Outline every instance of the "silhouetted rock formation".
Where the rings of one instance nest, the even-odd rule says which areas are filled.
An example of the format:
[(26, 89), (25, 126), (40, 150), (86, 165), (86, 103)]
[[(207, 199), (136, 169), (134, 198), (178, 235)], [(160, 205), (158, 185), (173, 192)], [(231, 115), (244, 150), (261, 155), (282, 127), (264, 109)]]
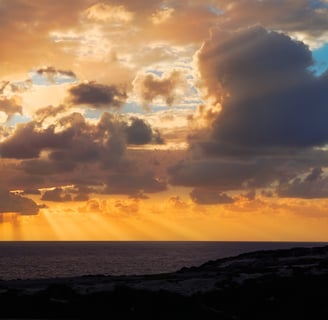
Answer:
[(278, 319), (328, 319), (327, 289), (328, 285), (328, 247), (298, 248), (286, 250), (264, 251), (255, 252), (209, 262), (198, 267), (184, 268), (174, 273), (138, 276), (87, 276), (75, 278), (0, 281), (0, 318), (78, 318), (99, 318), (102, 313), (107, 317), (138, 317), (158, 319), (259, 319), (263, 320)]

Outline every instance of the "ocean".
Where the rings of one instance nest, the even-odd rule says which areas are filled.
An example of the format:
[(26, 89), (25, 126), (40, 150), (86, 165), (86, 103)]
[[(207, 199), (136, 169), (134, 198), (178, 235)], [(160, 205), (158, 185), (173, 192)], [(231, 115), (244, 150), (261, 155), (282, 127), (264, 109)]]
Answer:
[(68, 277), (87, 275), (129, 275), (162, 273), (175, 271), (185, 267), (198, 266), (208, 261), (252, 251), (263, 250), (283, 249), (295, 247), (309, 247), (326, 245), (328, 243), (290, 242), (133, 242), (125, 242), (0, 242), (0, 279), (4, 280), (15, 279), (26, 279)]

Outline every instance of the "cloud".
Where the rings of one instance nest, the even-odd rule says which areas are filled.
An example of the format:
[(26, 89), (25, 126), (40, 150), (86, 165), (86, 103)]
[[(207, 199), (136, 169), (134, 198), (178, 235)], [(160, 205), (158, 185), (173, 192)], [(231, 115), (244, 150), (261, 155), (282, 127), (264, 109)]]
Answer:
[(72, 199), (70, 194), (65, 192), (62, 188), (56, 188), (54, 189), (45, 191), (41, 198), (41, 200), (46, 201), (58, 202), (62, 202), (71, 201)]
[(0, 95), (0, 111), (4, 112), (7, 116), (7, 120), (11, 118), (14, 114), (19, 113), (17, 114), (22, 114), (22, 107), (19, 103), (18, 105), (17, 99), (15, 99), (15, 97), (9, 99), (5, 97), (1, 97)]
[(78, 193), (78, 194), (74, 196), (73, 201), (88, 201), (89, 199), (89, 195), (84, 193)]
[(234, 199), (228, 195), (215, 190), (209, 189), (196, 188), (191, 191), (190, 196), (193, 201), (198, 204), (211, 205), (226, 204), (230, 204), (234, 202)]
[(39, 189), (27, 188), (29, 189), (24, 189), (24, 190), (23, 194), (27, 195), (25, 194), (36, 195), (40, 195), (41, 193)]
[(8, 85), (9, 84), (11, 83), (8, 81), (1, 81), (0, 84), (0, 94), (2, 95), (4, 91), (4, 90)]
[(70, 100), (73, 104), (78, 105), (86, 105), (95, 108), (120, 108), (127, 98), (126, 92), (118, 87), (113, 85), (109, 85), (99, 84), (95, 82), (90, 82), (88, 83), (82, 83), (78, 85), (74, 86), (69, 90), (70, 96)]
[(39, 211), (39, 206), (32, 200), (28, 198), (15, 194), (13, 194), (5, 190), (0, 190), (0, 213), (13, 212), (19, 213), (25, 215), (34, 215), (38, 213)]
[(256, 24), (260, 24), (270, 29), (290, 34), (300, 40), (304, 40), (309, 44), (316, 46), (320, 45), (327, 40), (328, 6), (322, 1), (313, 1), (303, 0), (297, 1), (293, 0), (279, 1), (236, 0), (223, 0), (217, 5), (221, 9), (220, 22), (219, 22), (222, 27), (229, 30), (248, 27)]
[(317, 77), (307, 69), (312, 65), (312, 54), (305, 45), (282, 34), (266, 30), (261, 26), (235, 31), (213, 30), (211, 38), (204, 43), (197, 55), (198, 66), (203, 89), (209, 104), (215, 104), (215, 108), (201, 115), (201, 120), (208, 124), (205, 129), (193, 132), (190, 136), (190, 149), (192, 157), (170, 168), (170, 184), (179, 185), (205, 189), (211, 187), (221, 192), (232, 190), (255, 190), (255, 188), (272, 188), (275, 183), (282, 184), (278, 190), (279, 195), (314, 197), (319, 190), (300, 191), (311, 182), (299, 180), (299, 175), (318, 165), (325, 165), (328, 151), (316, 149), (328, 143), (328, 130), (324, 120), (328, 115), (328, 79), (327, 74)]
[(31, 79), (26, 79), (26, 80), (19, 82), (14, 83), (10, 83), (10, 89), (12, 93), (14, 93), (19, 94), (24, 93), (31, 89), (33, 85), (33, 83)]
[[(283, 33), (298, 39), (306, 38), (306, 43), (323, 41), (327, 29), (327, 9), (318, 1), (258, 1), (254, 0), (186, 1), (105, 1), (97, 3), (91, 0), (84, 0), (67, 2), (46, 0), (41, 2), (10, 0), (2, 0), (0, 7), (0, 36), (5, 39), (0, 54), (0, 92), (8, 96), (0, 101), (1, 119), (25, 112), (34, 114), (28, 110), (42, 91), (40, 101), (49, 95), (49, 100), (34, 115), (34, 121), (9, 128), (14, 119), (1, 128), (0, 153), (6, 166), (1, 167), (1, 177), (6, 186), (29, 187), (50, 187), (76, 183), (107, 186), (107, 177), (121, 177), (125, 181), (131, 176), (132, 189), (118, 185), (127, 194), (142, 195), (143, 185), (152, 190), (160, 187), (154, 182), (158, 176), (165, 179), (167, 166), (183, 156), (170, 151), (165, 155), (143, 151), (150, 147), (143, 144), (163, 142), (162, 136), (154, 128), (159, 127), (168, 143), (165, 148), (178, 148), (187, 146), (185, 139), (189, 134), (190, 149), (185, 161), (169, 169), (171, 183), (201, 190), (215, 190), (219, 195), (241, 189), (238, 194), (259, 188), (275, 189), (277, 185), (290, 189), (293, 184), (310, 184), (302, 177), (315, 167), (325, 167), (327, 158), (325, 149), (318, 150), (327, 143), (326, 109), (327, 101), (327, 73), (318, 78), (311, 74), (312, 59), (311, 52), (304, 44), (294, 41)], [(145, 105), (158, 104), (193, 106), (198, 103), (193, 76), (198, 72), (207, 95), (202, 104), (213, 111), (194, 120), (205, 123), (205, 129), (201, 132), (191, 127), (187, 128), (186, 112), (177, 118), (177, 110), (169, 109), (175, 120), (165, 122), (149, 114), (140, 116), (143, 120), (126, 116), (104, 114), (101, 119), (86, 119), (78, 112), (64, 117), (68, 112), (82, 107), (117, 111), (126, 102), (140, 101)], [(31, 69), (51, 79), (79, 76), (82, 82), (60, 86), (33, 86), (33, 90), (21, 91), (28, 83), (21, 85)], [(191, 70), (192, 54), (199, 48), (197, 70)], [(65, 106), (50, 99), (62, 99), (67, 86), (69, 90)], [(146, 177), (145, 170), (154, 171), (152, 178)], [(22, 96), (22, 100), (12, 98), (14, 93)], [(311, 183), (316, 184), (325, 179), (323, 173), (321, 179)], [(258, 23), (265, 27), (250, 27)], [(99, 114), (99, 110), (93, 110), (91, 114)], [(210, 27), (213, 34), (207, 35)]]
[(302, 179), (300, 178), (296, 178), (291, 181), (282, 182), (276, 189), (277, 194), (281, 197), (302, 198), (308, 199), (323, 198), (328, 198), (328, 178), (323, 176), (323, 172), (322, 168), (317, 167), (312, 169), (310, 173), (306, 177)]
[(171, 105), (179, 101), (188, 88), (186, 80), (183, 73), (177, 70), (173, 70), (170, 73), (162, 75), (162, 77), (157, 76), (153, 74), (139, 74), (133, 82), (134, 91), (141, 99), (145, 106), (146, 106), (153, 102), (155, 99), (160, 98), (164, 100), (167, 105)]
[(74, 189), (71, 190), (72, 198), (73, 201), (88, 201), (89, 199), (89, 193), (90, 193), (94, 191), (93, 189), (86, 186), (80, 185), (79, 186), (75, 186)]
[(129, 144), (142, 145), (154, 142), (158, 144), (162, 144), (165, 142), (164, 141), (159, 131), (153, 131), (150, 125), (148, 124), (142, 119), (136, 118), (134, 117), (130, 120), (132, 120), (131, 124), (128, 125), (125, 129), (125, 130), (127, 137), (127, 143)]
[(120, 5), (119, 6), (106, 4), (107, 3), (97, 3), (86, 9), (84, 13), (88, 19), (106, 23), (124, 24), (132, 21), (134, 16), (133, 12), (127, 10), (124, 6)]
[(36, 122), (32, 121), (24, 124), (19, 124), (14, 134), (9, 137), (5, 141), (0, 144), (0, 153), (3, 158), (9, 158), (22, 159), (35, 158), (39, 157), (40, 153), (43, 149), (57, 148), (64, 147), (71, 138), (72, 133), (68, 130), (58, 133), (55, 132), (55, 126), (51, 126), (41, 131)]
[(175, 8), (164, 8), (160, 10), (158, 10), (152, 14), (151, 19), (152, 23), (156, 25), (159, 24), (161, 24), (165, 22), (171, 18), (175, 10), (173, 9)]
[(79, 113), (72, 113), (70, 115), (60, 118), (56, 124), (43, 128), (38, 122), (34, 121), (18, 125), (14, 134), (0, 144), (0, 153), (3, 158), (13, 158), (18, 159), (39, 158), (42, 151), (50, 150), (49, 159), (57, 161), (74, 161), (85, 162), (98, 160), (107, 157), (110, 149), (114, 150), (114, 157), (124, 154), (125, 144), (123, 129), (126, 123), (106, 113), (103, 114), (97, 125), (93, 125), (86, 122), (85, 118)]
[(311, 51), (301, 43), (293, 41), (287, 36), (273, 32), (269, 32), (260, 27), (257, 27), (234, 33), (227, 32), (215, 34), (211, 40), (205, 43), (198, 55), (200, 71), (210, 94), (215, 96), (222, 103), (222, 111), (213, 122), (212, 139), (218, 146), (226, 145), (255, 148), (286, 147), (301, 148), (305, 147), (320, 146), (326, 143), (328, 139), (328, 130), (323, 119), (328, 115), (328, 94), (326, 88), (328, 84), (328, 76), (316, 77), (307, 69), (312, 63)]
[[(248, 200), (255, 200), (256, 196), (256, 192), (253, 188), (252, 190), (249, 190), (245, 193), (241, 195)], [(269, 195), (268, 192), (267, 195)]]
[(136, 144), (140, 145), (149, 143), (152, 139), (153, 134), (152, 130), (150, 126), (144, 122), (144, 120), (136, 118), (132, 118), (132, 122), (126, 129), (127, 138), (127, 142), (130, 144)]
[[(28, 123), (18, 125), (15, 131), (0, 144), (1, 155), (7, 165), (0, 168), (3, 183), (13, 189), (50, 188), (56, 186), (76, 185), (85, 186), (97, 186), (94, 192), (102, 193), (105, 185), (109, 193), (122, 192), (129, 195), (137, 196), (138, 192), (158, 192), (166, 189), (166, 183), (157, 179), (157, 175), (163, 177), (165, 168), (156, 168), (152, 165), (152, 169), (156, 170), (156, 175), (144, 173), (150, 169), (149, 164), (151, 151), (144, 151), (143, 155), (137, 151), (129, 150), (128, 145), (132, 143), (137, 144), (158, 143), (160, 138), (159, 133), (151, 128), (145, 121), (137, 118), (130, 119), (126, 117), (111, 114), (104, 112), (99, 120), (88, 121), (79, 113), (74, 113), (58, 118), (54, 124), (47, 125), (43, 122), (32, 121)], [(108, 175), (112, 176), (110, 181), (117, 178), (116, 186), (107, 187)], [(88, 192), (78, 192), (76, 200), (86, 199)]]
[(76, 78), (76, 74), (72, 71), (70, 70), (66, 70), (58, 69), (52, 66), (45, 66), (47, 67), (43, 67), (36, 70), (37, 73), (43, 76), (46, 76), (50, 82), (54, 83), (56, 82), (55, 79), (57, 77), (63, 77)]
[(88, 6), (89, 0), (82, 0), (70, 2), (64, 2), (56, 3), (53, 1), (47, 0), (40, 2), (32, 2), (13, 0), (1, 0), (0, 13), (1, 18), (0, 25), (0, 37), (3, 39), (11, 39), (2, 44), (0, 55), (0, 76), (16, 73), (25, 72), (25, 73), (39, 65), (41, 61), (38, 53), (42, 53), (42, 62), (46, 64), (50, 64), (70, 65), (73, 60), (70, 55), (62, 51), (62, 43), (55, 42), (50, 35), (52, 30), (67, 30), (75, 28), (79, 24), (81, 11)]
[[(256, 176), (262, 172), (262, 167), (259, 163), (246, 161), (235, 160), (229, 159), (230, 160), (212, 159), (201, 159), (203, 160), (183, 161), (169, 168), (170, 179), (169, 182), (174, 185), (181, 185), (189, 187), (195, 186), (204, 188), (209, 187), (216, 187), (219, 191), (235, 189), (240, 189), (244, 185), (250, 184)], [(265, 179), (265, 176), (260, 178)]]
[(63, 159), (56, 161), (50, 161), (42, 159), (33, 159), (29, 160), (25, 160), (20, 163), (19, 168), (29, 175), (34, 175), (45, 176), (53, 174), (60, 174), (70, 172), (76, 167), (76, 163), (73, 162), (68, 159)]
[(151, 172), (147, 172), (141, 175), (137, 175), (129, 174), (130, 175), (122, 174), (118, 174), (109, 176), (106, 184), (105, 193), (112, 194), (125, 194), (133, 196), (138, 196), (141, 191), (145, 193), (154, 193), (166, 190), (167, 186), (166, 183), (155, 178), (154, 174)]
[(59, 114), (64, 112), (67, 111), (68, 107), (67, 105), (62, 105), (64, 104), (57, 106), (49, 106), (38, 109), (35, 113), (35, 116), (38, 122), (42, 122), (46, 119), (50, 117), (55, 117)]

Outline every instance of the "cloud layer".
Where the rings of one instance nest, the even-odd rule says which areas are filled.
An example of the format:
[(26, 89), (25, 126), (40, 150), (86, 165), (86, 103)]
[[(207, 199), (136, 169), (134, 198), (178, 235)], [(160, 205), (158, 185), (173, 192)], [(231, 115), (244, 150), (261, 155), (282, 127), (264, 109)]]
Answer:
[(218, 205), (235, 207), (239, 200), (253, 202), (259, 197), (270, 196), (278, 198), (325, 199), (328, 195), (327, 165), (328, 117), (328, 70), (319, 76), (312, 72), (315, 62), (313, 50), (328, 43), (328, 1), (289, 0), (281, 1), (235, 0), (185, 1), (116, 0), (36, 1), (2, 0), (0, 6), (0, 36), (4, 39), (0, 53), (0, 168), (3, 203), (0, 212), (38, 213), (39, 208), (33, 200), (6, 191), (23, 189), (51, 205), (59, 205), (63, 202), (86, 201), (92, 193), (102, 197), (128, 196), (143, 201), (157, 193), (168, 192), (177, 205), (184, 206), (177, 194), (182, 193), (195, 205)]

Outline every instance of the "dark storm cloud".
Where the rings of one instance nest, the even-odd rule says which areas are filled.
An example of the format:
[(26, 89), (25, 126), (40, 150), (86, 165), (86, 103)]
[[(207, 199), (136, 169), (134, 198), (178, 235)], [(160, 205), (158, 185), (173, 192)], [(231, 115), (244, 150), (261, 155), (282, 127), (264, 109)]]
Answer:
[(73, 87), (69, 91), (70, 95), (70, 99), (73, 104), (80, 105), (87, 105), (96, 108), (120, 108), (127, 98), (127, 94), (123, 89), (113, 85), (109, 85), (99, 84), (95, 82), (91, 82), (87, 83), (82, 83)]
[(28, 198), (20, 196), (20, 195), (13, 194), (5, 190), (0, 190), (0, 213), (10, 212), (14, 212), (19, 213), (25, 215), (33, 215), (38, 213), (39, 211), (39, 206), (32, 200)]
[(145, 174), (137, 175), (129, 174), (131, 175), (126, 175), (122, 174), (112, 175), (108, 177), (107, 182), (105, 193), (112, 194), (125, 194), (133, 196), (141, 193), (139, 192), (150, 193), (154, 193), (166, 190), (167, 186), (166, 183), (155, 178), (154, 174), (151, 172), (146, 172)]
[(270, 31), (258, 26), (235, 32), (215, 30), (211, 38), (204, 43), (197, 56), (202, 83), (212, 101), (221, 105), (221, 111), (209, 112), (206, 116), (210, 130), (195, 132), (191, 135), (191, 150), (195, 158), (191, 158), (169, 169), (171, 184), (200, 188), (212, 187), (219, 191), (238, 190), (256, 190), (256, 188), (271, 188), (276, 183), (280, 184), (276, 194), (283, 196), (311, 198), (326, 196), (325, 178), (319, 179), (321, 173), (316, 169), (304, 180), (298, 177), (314, 167), (328, 165), (327, 151), (314, 148), (327, 144), (328, 140), (328, 128), (326, 121), (328, 114), (328, 74), (317, 77), (309, 71), (312, 61), (311, 51), (302, 43), (294, 41), (285, 35)]
[(41, 200), (46, 201), (58, 202), (62, 202), (71, 201), (72, 199), (70, 194), (65, 192), (62, 188), (55, 188), (57, 189), (49, 190), (45, 191), (45, 192), (41, 198)]
[(190, 194), (191, 199), (196, 203), (199, 204), (211, 205), (226, 204), (230, 204), (234, 202), (234, 199), (228, 195), (224, 193), (221, 193), (215, 190), (198, 188), (194, 188)]
[(328, 140), (328, 128), (325, 120), (328, 115), (328, 74), (318, 77), (314, 76), (308, 69), (312, 63), (311, 51), (303, 44), (295, 41), (282, 34), (267, 31), (261, 27), (255, 27), (237, 32), (224, 32), (216, 31), (210, 40), (205, 43), (198, 55), (199, 67), (205, 85), (208, 89), (209, 94), (222, 103), (222, 111), (214, 121), (210, 142), (220, 153), (223, 146), (250, 148), (291, 147), (300, 148), (324, 145)]
[(46, 76), (50, 82), (55, 82), (55, 77), (66, 76), (64, 77), (76, 78), (76, 76), (74, 72), (70, 70), (66, 70), (58, 69), (52, 66), (48, 66), (46, 67), (40, 68), (36, 70), (37, 73), (43, 76)]

